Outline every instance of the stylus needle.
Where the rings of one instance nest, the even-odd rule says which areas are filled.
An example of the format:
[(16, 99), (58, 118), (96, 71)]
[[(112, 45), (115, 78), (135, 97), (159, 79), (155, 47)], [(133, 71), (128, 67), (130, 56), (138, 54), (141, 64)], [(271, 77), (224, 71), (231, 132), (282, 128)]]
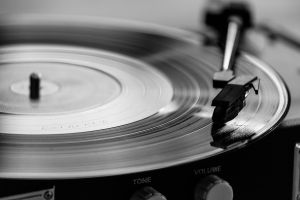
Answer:
[(213, 100), (211, 105), (216, 107), (215, 108), (213, 113), (212, 120), (215, 123), (222, 124), (227, 122), (235, 118), (243, 108), (245, 105), (245, 100), (249, 93), (251, 88), (255, 91), (255, 94), (258, 94), (259, 86), (259, 79), (254, 76), (239, 76), (228, 83)]

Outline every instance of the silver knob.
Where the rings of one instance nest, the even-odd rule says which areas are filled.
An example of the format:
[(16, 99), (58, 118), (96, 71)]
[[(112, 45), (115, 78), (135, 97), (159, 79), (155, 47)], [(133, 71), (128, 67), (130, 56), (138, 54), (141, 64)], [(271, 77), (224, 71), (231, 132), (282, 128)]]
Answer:
[(233, 198), (233, 190), (229, 183), (215, 175), (209, 175), (200, 181), (197, 185), (195, 189), (195, 200), (232, 200)]
[(163, 195), (151, 187), (145, 187), (141, 189), (137, 191), (136, 191), (130, 199), (131, 200), (167, 200)]

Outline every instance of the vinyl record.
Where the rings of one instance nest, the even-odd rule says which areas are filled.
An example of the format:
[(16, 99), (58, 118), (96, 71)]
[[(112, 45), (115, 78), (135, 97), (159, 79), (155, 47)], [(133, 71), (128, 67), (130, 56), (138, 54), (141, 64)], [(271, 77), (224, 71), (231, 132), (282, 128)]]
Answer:
[[(258, 96), (251, 91), (247, 97), (245, 106), (237, 117), (216, 129), (211, 119), (214, 107), (211, 106), (212, 99), (221, 91), (212, 87), (212, 78), (214, 73), (219, 70), (222, 58), (221, 53), (216, 49), (203, 45), (198, 34), (155, 25), (111, 20), (85, 21), (73, 21), (44, 17), (32, 17), (7, 21), (1, 25), (3, 43), (0, 49), (0, 113), (0, 178), (72, 178), (116, 175), (157, 169), (199, 160), (242, 147), (264, 136), (277, 126), (287, 111), (289, 101), (287, 89), (279, 76), (268, 66), (250, 55), (242, 54), (236, 65), (236, 76), (246, 75), (257, 76), (260, 81), (260, 86)], [(35, 100), (29, 98), (29, 78), (32, 73), (39, 74), (41, 78), (40, 97)], [(215, 144), (228, 144), (223, 146)]]

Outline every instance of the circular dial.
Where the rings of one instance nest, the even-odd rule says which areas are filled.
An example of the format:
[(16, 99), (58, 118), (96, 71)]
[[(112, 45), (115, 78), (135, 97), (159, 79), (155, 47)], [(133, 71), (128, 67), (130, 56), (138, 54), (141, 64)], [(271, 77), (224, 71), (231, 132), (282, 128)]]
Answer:
[(232, 200), (233, 198), (233, 190), (229, 183), (215, 175), (209, 175), (203, 179), (197, 184), (195, 192), (195, 200)]
[(163, 195), (151, 187), (145, 187), (141, 189), (134, 193), (132, 197), (131, 196), (130, 200), (167, 200)]

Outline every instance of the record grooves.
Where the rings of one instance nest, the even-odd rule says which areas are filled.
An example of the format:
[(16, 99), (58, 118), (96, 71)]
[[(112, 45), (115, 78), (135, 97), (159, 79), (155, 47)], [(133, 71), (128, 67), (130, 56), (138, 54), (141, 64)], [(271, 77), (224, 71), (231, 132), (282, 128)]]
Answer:
[[(250, 75), (257, 76), (261, 82), (258, 96), (250, 93), (245, 107), (236, 118), (215, 130), (211, 119), (213, 108), (210, 103), (220, 90), (212, 88), (212, 76), (219, 68), (221, 56), (217, 49), (204, 47), (196, 34), (157, 26), (131, 23), (111, 22), (86, 23), (83, 27), (78, 27), (73, 24), (48, 20), (26, 20), (1, 27), (7, 40), (0, 50), (1, 56), (0, 74), (1, 82), (1, 106), (0, 125), (1, 139), (0, 158), (2, 162), (0, 168), (0, 178), (53, 179), (99, 177), (134, 173), (164, 168), (197, 161), (240, 148), (265, 135), (278, 124), (285, 114), (289, 103), (288, 92), (281, 78), (268, 66), (249, 55), (244, 55), (238, 60), (237, 75)], [(33, 101), (28, 97), (28, 78), (31, 73), (40, 73), (42, 89), (40, 99)], [(225, 148), (211, 145), (217, 137), (225, 134), (230, 135), (229, 139), (237, 139), (229, 146)], [(245, 135), (245, 139), (238, 141), (240, 135)]]

